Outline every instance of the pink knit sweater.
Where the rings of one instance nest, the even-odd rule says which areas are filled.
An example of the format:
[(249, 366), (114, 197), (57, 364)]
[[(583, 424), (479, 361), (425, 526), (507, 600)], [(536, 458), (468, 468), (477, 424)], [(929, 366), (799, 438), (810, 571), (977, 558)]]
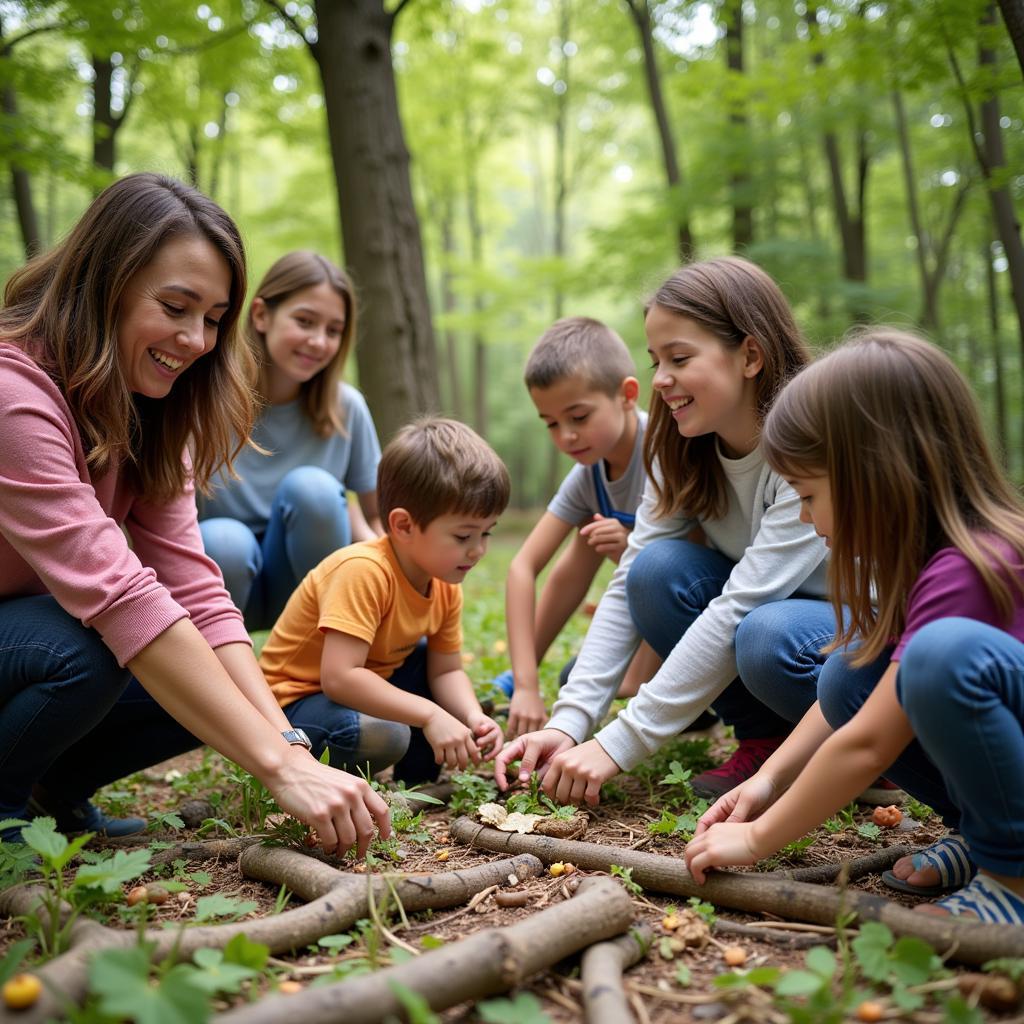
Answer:
[[(189, 615), (212, 648), (231, 642), (250, 642), (240, 613), (232, 604), (216, 564), (204, 555), (192, 487), (166, 504), (153, 504), (134, 492), (117, 467), (94, 480), (88, 468), (79, 432), (63, 395), (47, 374), (19, 348), (0, 342), (0, 616), (6, 598), (49, 593), (73, 616), (98, 631), (123, 666), (173, 623)], [(120, 526), (132, 537), (130, 547)]]

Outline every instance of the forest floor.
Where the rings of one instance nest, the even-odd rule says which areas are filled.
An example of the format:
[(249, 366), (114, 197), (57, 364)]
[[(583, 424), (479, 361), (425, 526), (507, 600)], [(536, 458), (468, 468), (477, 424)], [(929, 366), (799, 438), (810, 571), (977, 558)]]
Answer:
[[(630, 1009), (640, 1024), (687, 1020), (810, 1022), (856, 1019), (906, 1019), (922, 1024), (1021, 1019), (974, 1006), (954, 988), (958, 968), (906, 941), (872, 931), (875, 952), (854, 940), (855, 928), (838, 936), (834, 927), (792, 924), (770, 914), (747, 914), (641, 889), (625, 872), (615, 871), (631, 894), (635, 923), (647, 922), (655, 936), (648, 956), (625, 974)], [(471, 905), (404, 916), (398, 906), (382, 907), (347, 932), (273, 958), (235, 994), (218, 993), (213, 1009), (224, 1009), (271, 993), (339, 981), (464, 938), (483, 929), (508, 925), (571, 897), (567, 876), (545, 872), (516, 886), (529, 894), (525, 907), (500, 907), (491, 892)], [(156, 852), (165, 846), (206, 840), (268, 827), (266, 795), (240, 779), (235, 768), (210, 751), (197, 751), (143, 772), (100, 795), (108, 812), (147, 814), (152, 830), (141, 840)], [(727, 756), (732, 740), (720, 728), (705, 736), (685, 736), (646, 764), (606, 786), (600, 807), (588, 810), (585, 842), (680, 859), (696, 812), (684, 777)], [(459, 843), (449, 834), (453, 820), (491, 798), (489, 775), (482, 770), (458, 776), (448, 805), (417, 804), (398, 818), (401, 828), (392, 842), (377, 846), (367, 866), (338, 861), (345, 871), (423, 873), (462, 870), (500, 857)], [(301, 904), (285, 887), (244, 879), (233, 856), (201, 860), (182, 856), (123, 886), (160, 883), (174, 892), (165, 904), (148, 908), (151, 925), (192, 922), (205, 897), (222, 899), (221, 919), (255, 920)], [(799, 868), (854, 859), (893, 845), (925, 845), (944, 832), (940, 821), (920, 804), (909, 803), (897, 828), (881, 829), (872, 823), (872, 809), (852, 805), (756, 870)], [(508, 995), (454, 1007), (435, 1018), (421, 1010), (410, 1019), (527, 1024), (584, 1020), (577, 958), (559, 964)], [(485, 682), (508, 665), (504, 651), (503, 580), (519, 536), (495, 540), (494, 549), (466, 584), (466, 663), (484, 698), (494, 697)], [(578, 644), (589, 620), (580, 614), (560, 640), (543, 677), (550, 697), (558, 667)], [(684, 910), (712, 926), (696, 946), (684, 946), (672, 925)], [(208, 800), (207, 823), (198, 832), (182, 825), (177, 813), (188, 800)], [(851, 886), (909, 906), (917, 901), (886, 888), (875, 874), (851, 882)], [(24, 921), (0, 920), (0, 956), (26, 934)], [(109, 907), (98, 916), (112, 926), (127, 927), (131, 915)], [(777, 988), (781, 971), (793, 974), (792, 992)], [(741, 935), (726, 930), (729, 922), (756, 926)], [(95, 1022), (113, 1020), (94, 1011), (91, 1016), (67, 1018)], [(1006, 966), (1013, 973), (1024, 967), (1019, 959)]]

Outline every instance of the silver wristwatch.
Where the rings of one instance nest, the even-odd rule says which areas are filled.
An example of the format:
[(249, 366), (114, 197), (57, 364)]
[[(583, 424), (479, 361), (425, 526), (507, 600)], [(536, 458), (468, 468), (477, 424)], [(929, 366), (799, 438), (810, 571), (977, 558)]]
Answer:
[(281, 734), (288, 744), (293, 745), (300, 745), (311, 751), (312, 747), (312, 743), (303, 729), (299, 728), (284, 730)]

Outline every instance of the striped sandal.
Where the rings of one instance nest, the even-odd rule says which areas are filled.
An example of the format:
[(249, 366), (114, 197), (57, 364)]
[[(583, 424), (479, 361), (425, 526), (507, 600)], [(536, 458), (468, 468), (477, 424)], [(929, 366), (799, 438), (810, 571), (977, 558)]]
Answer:
[(970, 858), (968, 847), (962, 835), (953, 832), (925, 849), (910, 856), (915, 871), (930, 866), (938, 871), (940, 882), (935, 885), (914, 885), (898, 877), (889, 869), (881, 875), (882, 882), (895, 890), (922, 897), (943, 895), (961, 889), (975, 876), (977, 870)]
[(995, 924), (1024, 925), (1024, 899), (990, 875), (979, 874), (964, 888), (936, 904), (956, 917), (962, 915), (976, 917), (980, 922)]

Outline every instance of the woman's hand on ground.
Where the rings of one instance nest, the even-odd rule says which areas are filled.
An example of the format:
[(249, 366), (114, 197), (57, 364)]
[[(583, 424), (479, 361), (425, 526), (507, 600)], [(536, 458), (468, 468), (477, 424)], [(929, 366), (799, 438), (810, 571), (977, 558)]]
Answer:
[(510, 740), (542, 728), (547, 718), (547, 711), (543, 700), (537, 692), (517, 687), (512, 693), (508, 719), (508, 736)]
[(777, 799), (776, 785), (770, 778), (756, 774), (740, 785), (724, 794), (702, 815), (697, 824), (695, 835), (699, 836), (715, 824), (726, 822), (732, 823), (750, 821), (757, 817)]
[(559, 805), (586, 803), (594, 807), (599, 803), (601, 786), (621, 772), (620, 767), (605, 751), (596, 740), (592, 739), (555, 756), (543, 780), (543, 791)]
[(506, 773), (508, 765), (517, 760), (521, 762), (518, 774), (518, 782), (527, 783), (535, 769), (541, 779), (545, 776), (553, 759), (562, 752), (575, 746), (575, 741), (565, 733), (556, 729), (544, 729), (520, 736), (505, 746), (497, 758), (495, 764), (494, 776), (500, 791), (504, 792), (510, 787)]
[(695, 838), (687, 845), (684, 856), (690, 874), (698, 884), (703, 884), (706, 879), (706, 872), (715, 868), (737, 865), (753, 865), (770, 851), (761, 852), (756, 849), (753, 832), (755, 826), (748, 822), (716, 824)]
[(476, 744), (482, 760), (489, 760), (497, 755), (503, 746), (504, 739), (501, 727), (491, 718), (481, 712), (478, 716), (474, 716), (467, 723), (474, 733)]
[(628, 545), (629, 531), (621, 522), (613, 518), (607, 518), (595, 513), (592, 521), (581, 528), (580, 533), (594, 550), (617, 564)]
[(435, 706), (423, 729), (424, 735), (434, 751), (436, 763), (454, 769), (464, 770), (470, 763), (480, 764), (481, 756), (472, 729), (439, 706)]
[(385, 839), (392, 834), (388, 805), (363, 779), (320, 763), (301, 747), (291, 747), (286, 761), (273, 780), (265, 780), (269, 790), (282, 809), (315, 829), (325, 853), (342, 856), (355, 844), (358, 858), (362, 858), (377, 832)]

